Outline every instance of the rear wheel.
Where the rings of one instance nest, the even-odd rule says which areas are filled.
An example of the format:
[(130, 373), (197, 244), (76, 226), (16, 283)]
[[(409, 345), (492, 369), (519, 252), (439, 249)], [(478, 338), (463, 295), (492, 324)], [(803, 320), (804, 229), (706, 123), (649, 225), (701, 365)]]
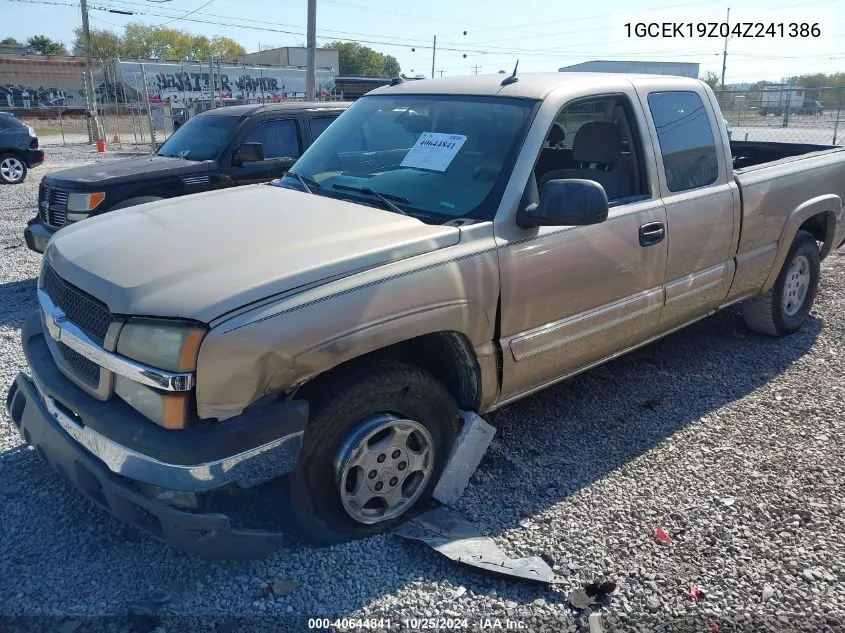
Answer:
[(780, 273), (773, 286), (767, 293), (744, 302), (743, 307), (743, 315), (747, 325), (754, 331), (773, 336), (783, 336), (799, 329), (805, 322), (810, 312), (817, 291), (820, 274), (820, 256), (818, 244), (813, 236), (805, 231), (798, 231)]
[(428, 501), (449, 455), (457, 433), (458, 407), (443, 384), (424, 370), (403, 363), (383, 361), (363, 364), (340, 372), (305, 392), (312, 412), (297, 467), (289, 477), (294, 529), (299, 537), (314, 544), (327, 544), (359, 538), (391, 529), (408, 517), (410, 511)]
[(0, 154), (0, 181), (6, 184), (18, 184), (24, 181), (27, 173), (27, 169), (26, 165), (21, 158), (14, 154), (7, 153), (5, 154)]

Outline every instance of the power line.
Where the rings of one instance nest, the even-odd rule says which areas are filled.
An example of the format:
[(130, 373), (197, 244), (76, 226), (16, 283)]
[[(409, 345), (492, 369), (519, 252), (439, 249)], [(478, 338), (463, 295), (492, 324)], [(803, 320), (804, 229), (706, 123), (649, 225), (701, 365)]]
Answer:
[(195, 9), (184, 14), (183, 16), (166, 21), (154, 26), (160, 27), (167, 25), (185, 18), (196, 13), (207, 6), (211, 4), (215, 0), (208, 0), (206, 2), (196, 9)]

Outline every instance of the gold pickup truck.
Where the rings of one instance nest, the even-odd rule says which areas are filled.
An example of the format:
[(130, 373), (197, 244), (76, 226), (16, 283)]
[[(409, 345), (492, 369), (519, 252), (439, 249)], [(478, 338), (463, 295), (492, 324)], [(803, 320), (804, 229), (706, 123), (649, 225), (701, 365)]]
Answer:
[(811, 308), (819, 281), (820, 261), (844, 241), (845, 151), (833, 147), (729, 141), (714, 94), (703, 82), (683, 78), (573, 73), (392, 82), (357, 101), (329, 127), (280, 181), (155, 202), (77, 223), (49, 240), (38, 282), (39, 311), (23, 325), (22, 340), (30, 370), (11, 385), (7, 409), (26, 442), (88, 497), (125, 521), (180, 548), (209, 553), (257, 553), (272, 545), (276, 535), (245, 527), (242, 515), (221, 512), (219, 502), (248, 498), (265, 507), (283, 505), (293, 531), (316, 544), (336, 542), (388, 530), (429, 500), (458, 434), (460, 410), (486, 413), (624, 353), (739, 301), (750, 329), (777, 337), (800, 329)]

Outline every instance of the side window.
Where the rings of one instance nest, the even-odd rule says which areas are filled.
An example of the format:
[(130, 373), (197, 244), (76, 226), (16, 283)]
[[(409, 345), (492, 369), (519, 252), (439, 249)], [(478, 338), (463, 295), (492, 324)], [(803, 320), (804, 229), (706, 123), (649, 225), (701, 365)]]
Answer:
[(315, 141), (337, 117), (331, 116), (333, 117), (316, 117), (310, 119), (310, 127), (313, 139)]
[(650, 93), (648, 97), (649, 106), (657, 133), (666, 176), (668, 189), (673, 192), (685, 191), (714, 183), (718, 176), (718, 163), (715, 143), (707, 111), (701, 99), (694, 91)]
[(263, 146), (265, 159), (294, 157), (300, 157), (300, 144), (296, 121), (289, 119), (284, 120), (268, 121), (257, 124), (247, 135), (243, 142), (261, 142)]
[(549, 180), (568, 179), (584, 179), (596, 181), (604, 188), (609, 202), (621, 204), (648, 196), (649, 192), (637, 127), (628, 98), (622, 94), (579, 100), (566, 104), (557, 114), (535, 164), (534, 173), (540, 191)]

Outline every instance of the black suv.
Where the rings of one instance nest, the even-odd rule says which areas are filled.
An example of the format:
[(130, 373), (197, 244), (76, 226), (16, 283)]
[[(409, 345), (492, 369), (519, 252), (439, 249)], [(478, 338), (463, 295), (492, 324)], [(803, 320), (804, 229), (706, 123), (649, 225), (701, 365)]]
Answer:
[(53, 233), (65, 225), (102, 213), (168, 198), (233, 186), (265, 182), (282, 176), (303, 152), (350, 104), (339, 102), (297, 102), (283, 104), (230, 106), (207, 111), (190, 118), (164, 142), (155, 154), (118, 160), (60, 171), (44, 176), (40, 185), (37, 216), (29, 221), (24, 235), (28, 248), (42, 253)]
[(43, 150), (39, 149), (38, 139), (33, 129), (20, 121), (9, 112), (0, 112), (0, 184), (18, 184), (24, 181), (29, 169), (41, 164), (45, 158)]

